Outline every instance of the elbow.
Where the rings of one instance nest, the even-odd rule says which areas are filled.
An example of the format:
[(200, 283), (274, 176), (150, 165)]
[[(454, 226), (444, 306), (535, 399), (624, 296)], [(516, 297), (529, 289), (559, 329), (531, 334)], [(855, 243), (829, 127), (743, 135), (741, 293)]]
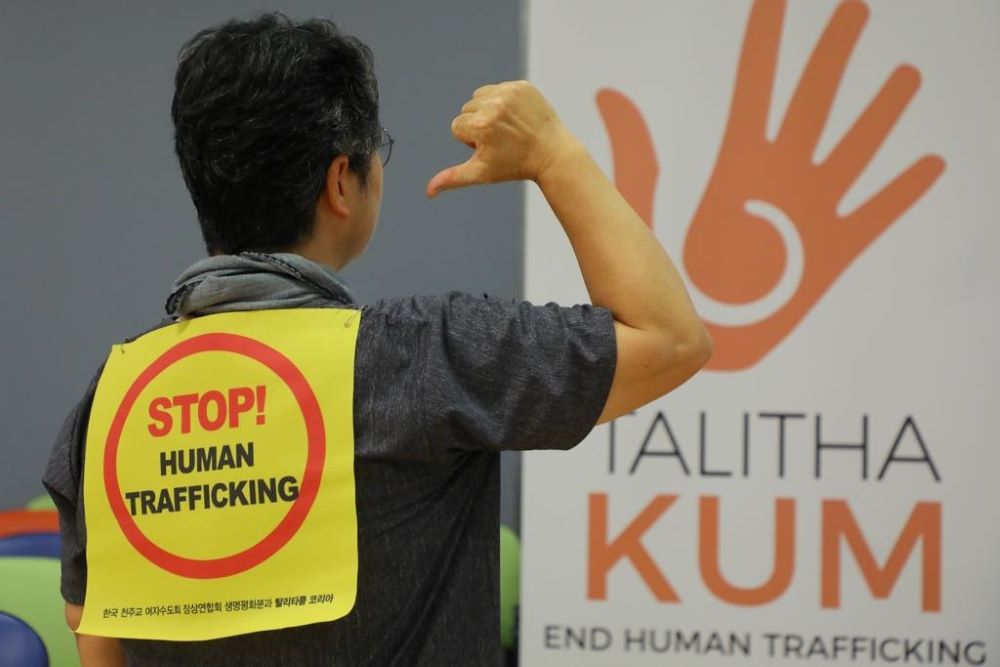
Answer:
[(71, 631), (76, 632), (80, 624), (84, 607), (70, 603), (66, 603), (65, 608), (65, 620), (67, 625)]
[(714, 351), (714, 343), (707, 330), (699, 320), (694, 328), (685, 335), (674, 340), (672, 357), (675, 367), (681, 367), (689, 371), (689, 376), (693, 375), (707, 364)]
[(698, 362), (698, 371), (708, 364), (714, 352), (714, 342), (711, 336), (708, 332), (703, 323), (699, 322), (699, 330), (696, 354)]
[(667, 346), (666, 363), (662, 376), (667, 386), (668, 391), (687, 381), (705, 366), (712, 356), (714, 349), (714, 344), (711, 337), (700, 321), (690, 331), (673, 338)]
[(609, 396), (598, 423), (603, 423), (634, 410), (667, 394), (685, 382), (707, 364), (713, 352), (713, 341), (701, 323), (697, 321), (696, 326), (683, 330), (649, 332), (633, 329), (617, 323), (619, 333), (617, 342), (619, 354)]

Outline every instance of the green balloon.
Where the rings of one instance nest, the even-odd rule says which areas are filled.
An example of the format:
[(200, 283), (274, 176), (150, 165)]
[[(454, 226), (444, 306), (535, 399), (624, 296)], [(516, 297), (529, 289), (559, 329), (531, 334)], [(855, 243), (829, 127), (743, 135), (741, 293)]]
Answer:
[(25, 506), (26, 509), (33, 510), (49, 510), (56, 509), (55, 505), (48, 493), (44, 493), (30, 500)]
[(504, 525), (500, 525), (500, 610), (501, 638), (502, 646), (506, 649), (514, 649), (517, 627), (517, 609), (519, 605), (520, 551), (519, 538), (512, 530)]
[(60, 560), (51, 558), (19, 557), (0, 557), (0, 611), (19, 618), (28, 625), (39, 635), (47, 651), (50, 665), (61, 667), (78, 667), (79, 663), (74, 634), (69, 630), (65, 620), (65, 603), (60, 594)]

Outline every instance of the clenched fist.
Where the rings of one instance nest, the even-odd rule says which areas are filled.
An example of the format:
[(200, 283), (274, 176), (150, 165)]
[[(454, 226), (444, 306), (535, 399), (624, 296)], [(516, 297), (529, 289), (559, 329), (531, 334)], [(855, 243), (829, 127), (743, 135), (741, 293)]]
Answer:
[(561, 122), (550, 104), (534, 86), (524, 80), (484, 86), (476, 90), (451, 125), (452, 135), (475, 151), (466, 162), (442, 170), (429, 181), (426, 192), (432, 198), (442, 191), (471, 185), (516, 180), (538, 180), (540, 174), (563, 153), (576, 145), (576, 140)]

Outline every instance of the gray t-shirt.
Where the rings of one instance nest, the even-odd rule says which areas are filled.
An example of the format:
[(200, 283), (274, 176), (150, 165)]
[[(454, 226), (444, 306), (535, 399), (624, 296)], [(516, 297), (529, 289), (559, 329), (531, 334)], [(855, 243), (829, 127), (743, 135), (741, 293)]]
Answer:
[[(359, 568), (356, 606), (345, 618), (332, 622), (200, 642), (122, 640), (130, 665), (490, 665), (499, 663), (499, 452), (503, 450), (569, 449), (590, 432), (606, 401), (615, 367), (615, 338), (610, 312), (592, 306), (537, 306), (451, 292), (447, 296), (383, 300), (363, 308), (355, 364), (355, 459)], [(352, 294), (333, 272), (295, 255), (248, 254), (204, 259), (182, 275), (167, 307), (172, 316), (195, 316), (224, 311), (288, 307), (355, 307)], [(86, 534), (81, 496), (85, 433), (98, 374), (60, 432), (43, 480), (59, 509), (62, 538), (62, 595), (71, 603), (84, 604), (87, 578)]]

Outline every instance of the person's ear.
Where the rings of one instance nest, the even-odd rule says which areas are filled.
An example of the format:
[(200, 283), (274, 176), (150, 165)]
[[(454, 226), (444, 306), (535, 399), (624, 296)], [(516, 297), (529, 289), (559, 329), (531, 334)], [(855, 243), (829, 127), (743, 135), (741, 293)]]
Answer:
[(348, 197), (349, 189), (347, 180), (350, 173), (348, 156), (339, 154), (331, 163), (327, 171), (324, 195), (331, 210), (339, 217), (349, 217), (351, 207)]

